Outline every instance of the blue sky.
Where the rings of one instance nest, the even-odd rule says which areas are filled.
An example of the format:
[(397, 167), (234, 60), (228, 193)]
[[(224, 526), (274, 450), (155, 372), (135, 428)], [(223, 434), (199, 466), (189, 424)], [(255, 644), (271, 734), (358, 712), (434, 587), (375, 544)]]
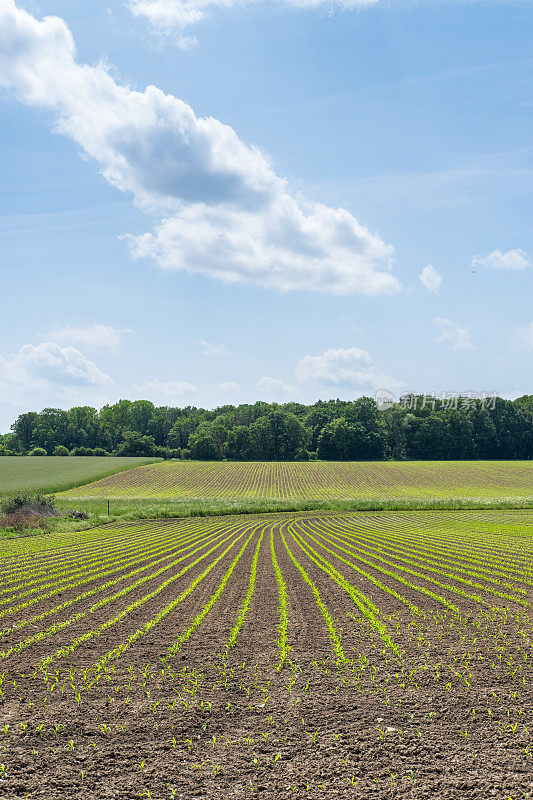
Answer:
[(378, 0), (374, 3), (298, 2), (210, 3), (205, 0), (33, 1), (0, 0), (0, 271), (3, 303), (0, 318), (0, 430), (5, 432), (20, 411), (145, 397), (159, 404), (212, 406), (225, 403), (373, 395), (376, 390), (497, 392), (512, 397), (531, 391), (533, 348), (532, 273), (533, 252), (532, 147), (533, 61), (529, 36), (533, 23), (533, 1)]

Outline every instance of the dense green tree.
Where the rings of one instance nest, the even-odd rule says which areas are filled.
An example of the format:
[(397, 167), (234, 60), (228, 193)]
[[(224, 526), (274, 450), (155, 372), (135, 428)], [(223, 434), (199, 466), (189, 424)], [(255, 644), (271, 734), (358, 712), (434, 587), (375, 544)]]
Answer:
[(32, 445), (46, 450), (48, 454), (52, 454), (54, 448), (57, 442), (63, 443), (66, 438), (68, 422), (68, 413), (60, 409), (52, 408), (45, 408), (38, 416), (34, 425), (32, 437)]
[(131, 403), (128, 414), (128, 427), (132, 430), (134, 430), (142, 435), (146, 434), (150, 422), (154, 416), (155, 412), (155, 408), (154, 404), (146, 400), (139, 400)]
[(20, 454), (20, 444), (17, 439), (16, 435), (12, 432), (6, 434), (0, 435), (0, 445), (4, 450), (9, 452), (4, 452), (5, 455), (9, 455)]
[(244, 461), (257, 460), (257, 452), (254, 448), (254, 444), (252, 438), (249, 427), (240, 424), (228, 432), (228, 439), (226, 443), (224, 454), (227, 459), (232, 460)]
[(87, 447), (92, 448), (100, 444), (100, 426), (98, 414), (94, 408), (87, 406), (71, 408), (67, 413), (67, 426), (66, 431), (61, 443), (73, 447)]
[(353, 401), (339, 400), (318, 401), (309, 407), (301, 403), (269, 404), (262, 401), (238, 406), (224, 405), (215, 409), (158, 407), (146, 400), (135, 401), (121, 400), (98, 411), (86, 405), (66, 410), (52, 408), (21, 414), (12, 426), (11, 433), (0, 436), (0, 446), (9, 451), (23, 454), (38, 446), (50, 454), (57, 448), (84, 448), (94, 452), (114, 452), (124, 455), (158, 455), (169, 458), (171, 449), (181, 457), (246, 460), (285, 460), (304, 459), (317, 452), (320, 458), (337, 459), (465, 459), (474, 458), (527, 459), (533, 457), (533, 395), (525, 395), (514, 401), (499, 399), (482, 402), (460, 397), (451, 403), (428, 397), (412, 395), (382, 412), (371, 398), (363, 397)]
[[(215, 420), (202, 423), (193, 434), (189, 436), (188, 443), (193, 459), (221, 460), (223, 456), (224, 446), (228, 438), (228, 430), (223, 423), (223, 417), (217, 417)], [(204, 453), (207, 455), (200, 455)]]
[(447, 439), (447, 429), (446, 422), (442, 415), (434, 415), (416, 416), (412, 415), (406, 428), (407, 446), (406, 456), (411, 459), (424, 460), (440, 459), (445, 458)]
[(309, 445), (311, 450), (317, 450), (319, 437), (322, 430), (333, 418), (332, 411), (326, 405), (319, 402), (310, 408), (307, 413), (304, 420), (305, 425), (310, 433), (310, 440)]
[(22, 451), (26, 452), (30, 450), (32, 445), (33, 432), (39, 416), (38, 412), (28, 412), (19, 416), (13, 425), (12, 430)]
[(501, 459), (524, 458), (531, 457), (532, 433), (531, 414), (529, 414), (530, 425), (524, 428), (524, 422), (528, 420), (528, 415), (522, 411), (523, 404), (515, 405), (511, 402), (498, 397), (495, 402), (494, 409), (490, 412), (497, 432), (497, 443), (496, 456)]
[(476, 458), (476, 451), (473, 436), (473, 424), (470, 418), (464, 413), (453, 409), (446, 413), (445, 418), (447, 428), (446, 433), (446, 445), (444, 458), (458, 460)]
[(196, 460), (216, 460), (220, 458), (217, 443), (213, 435), (209, 429), (205, 427), (201, 427), (189, 437), (189, 446), (191, 457)]
[(472, 436), (475, 449), (476, 457), (482, 459), (492, 459), (496, 457), (498, 444), (496, 428), (492, 418), (488, 410), (480, 408), (474, 408), (470, 416), (472, 424)]
[(309, 408), (305, 404), (296, 402), (290, 402), (282, 405), (281, 408), (282, 412), (290, 413), (300, 418), (305, 417)]
[(143, 456), (148, 457), (156, 455), (156, 445), (153, 437), (142, 435), (136, 431), (125, 431), (123, 434), (123, 440), (114, 453), (118, 456), (128, 456), (132, 457), (139, 456)]
[(118, 446), (122, 439), (124, 431), (129, 430), (129, 410), (132, 402), (128, 400), (121, 400), (113, 405), (106, 405), (99, 411), (99, 420), (101, 432), (101, 442), (102, 446), (107, 447), (113, 450)]
[(328, 460), (358, 460), (364, 457), (361, 455), (365, 434), (364, 429), (357, 423), (349, 423), (344, 416), (329, 422), (322, 430), (318, 439), (318, 458)]
[(147, 425), (146, 431), (148, 435), (153, 437), (157, 445), (164, 446), (167, 442), (169, 434), (177, 418), (173, 408), (167, 407), (161, 408), (155, 408), (153, 413)]
[(259, 460), (294, 460), (298, 451), (306, 445), (308, 437), (306, 430), (303, 424), (295, 415), (277, 410), (261, 417), (249, 427), (253, 451), (257, 453)]
[(395, 408), (388, 408), (382, 412), (383, 451), (385, 459), (398, 460), (405, 460), (407, 451), (407, 443), (406, 428), (409, 426), (412, 415), (401, 413)]
[(514, 406), (519, 409), (526, 412), (533, 414), (533, 395), (524, 395), (514, 400)]
[(357, 446), (358, 458), (365, 460), (382, 458), (385, 444), (385, 429), (374, 399), (367, 397), (361, 397), (345, 409), (344, 415), (348, 422), (356, 426), (360, 432)]
[(181, 447), (187, 447), (189, 438), (199, 425), (200, 421), (197, 415), (184, 416), (177, 419), (174, 423), (168, 435), (168, 443), (172, 448)]

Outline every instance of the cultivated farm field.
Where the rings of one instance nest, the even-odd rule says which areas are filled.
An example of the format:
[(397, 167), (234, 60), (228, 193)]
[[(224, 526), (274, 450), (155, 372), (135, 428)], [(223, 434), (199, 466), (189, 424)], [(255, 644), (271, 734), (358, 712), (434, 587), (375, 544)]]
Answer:
[(531, 666), (533, 579), (533, 511), (305, 513), (122, 523), (77, 533), (12, 539), (0, 542), (0, 692), (3, 726), (0, 730), (0, 796), (5, 797), (88, 798), (301, 798), (513, 798), (532, 797), (533, 672)]
[(533, 499), (533, 461), (518, 461), (344, 462), (210, 462), (168, 461), (141, 467), (110, 476), (65, 493), (62, 497), (97, 498), (212, 499), (335, 500), (388, 498), (429, 500), (471, 498), (487, 500), (496, 499)]
[(37, 457), (17, 456), (0, 456), (0, 496), (15, 492), (55, 492), (95, 480), (109, 474), (146, 464), (154, 460), (136, 457), (118, 457), (70, 456), (66, 457), (44, 456)]

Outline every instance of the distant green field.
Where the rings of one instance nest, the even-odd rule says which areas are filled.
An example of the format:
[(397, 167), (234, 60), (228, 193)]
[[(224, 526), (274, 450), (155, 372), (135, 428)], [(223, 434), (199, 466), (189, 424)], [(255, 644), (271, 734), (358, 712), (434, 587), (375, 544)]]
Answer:
[(0, 496), (20, 491), (29, 492), (35, 491), (50, 492), (61, 491), (102, 478), (109, 475), (153, 462), (155, 459), (118, 457), (56, 457), (52, 456), (34, 457), (4, 457), (0, 458)]
[(373, 500), (382, 501), (396, 499), (431, 502), (435, 501), (468, 499), (491, 502), (499, 500), (528, 501), (533, 500), (533, 461), (379, 462), (216, 462), (166, 461), (115, 474), (66, 493), (61, 497), (74, 498), (216, 500), (331, 501)]

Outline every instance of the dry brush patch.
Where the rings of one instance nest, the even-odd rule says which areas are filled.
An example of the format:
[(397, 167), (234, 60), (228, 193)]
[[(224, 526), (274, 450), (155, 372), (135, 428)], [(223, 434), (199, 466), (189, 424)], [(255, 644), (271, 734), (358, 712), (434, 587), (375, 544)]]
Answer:
[(293, 514), (118, 524), (81, 533), (2, 542), (0, 546), (0, 793), (2, 797), (91, 798), (171, 797), (360, 798), (533, 798), (531, 733), (533, 705), (531, 660), (533, 580), (533, 512)]

